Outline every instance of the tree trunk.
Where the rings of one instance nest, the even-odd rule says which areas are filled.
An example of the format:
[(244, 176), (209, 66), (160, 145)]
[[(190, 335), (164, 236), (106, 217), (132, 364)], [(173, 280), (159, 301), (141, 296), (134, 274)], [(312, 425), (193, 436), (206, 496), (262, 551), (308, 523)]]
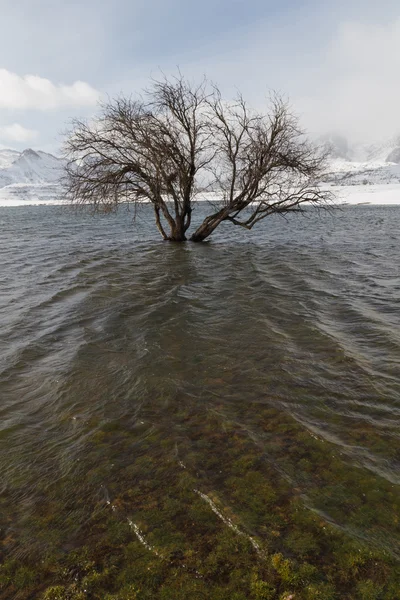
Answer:
[[(190, 218), (185, 224), (185, 219), (186, 213), (182, 215), (178, 215), (174, 217), (170, 214), (166, 205), (162, 200), (158, 199), (157, 203), (154, 203), (154, 210), (157, 228), (158, 228), (164, 240), (169, 241), (182, 242), (187, 240), (185, 233), (190, 223)], [(168, 226), (163, 225), (160, 216), (160, 210), (161, 210)], [(167, 233), (169, 228), (169, 234)]]
[(184, 218), (185, 217), (177, 217), (174, 222), (174, 226), (171, 226), (171, 231), (170, 235), (167, 239), (169, 240), (167, 241), (182, 242), (187, 240), (185, 233)]
[(160, 215), (160, 210), (158, 206), (156, 205), (154, 205), (154, 209), (156, 221), (157, 228), (158, 228), (164, 240), (166, 240), (169, 238), (168, 237), (163, 226), (161, 222)]
[(229, 212), (225, 209), (223, 209), (215, 214), (209, 217), (207, 217), (191, 236), (190, 240), (194, 242), (201, 242), (211, 235), (218, 225), (225, 219)]

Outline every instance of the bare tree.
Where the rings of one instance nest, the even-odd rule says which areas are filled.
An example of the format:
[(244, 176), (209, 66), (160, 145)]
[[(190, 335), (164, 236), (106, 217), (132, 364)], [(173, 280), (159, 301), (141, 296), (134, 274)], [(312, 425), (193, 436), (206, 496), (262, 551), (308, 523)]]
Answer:
[(213, 138), (216, 151), (215, 159), (210, 166), (213, 172), (214, 188), (216, 195), (215, 212), (206, 218), (192, 236), (193, 241), (200, 241), (208, 237), (223, 220), (250, 230), (257, 223), (273, 213), (285, 214), (291, 211), (300, 211), (303, 204), (320, 204), (330, 200), (330, 194), (319, 186), (320, 178), (324, 171), (326, 155), (306, 140), (296, 118), (291, 114), (289, 106), (283, 99), (276, 95), (271, 99), (269, 115), (264, 115), (251, 111), (240, 95), (234, 103), (223, 103), (219, 89), (215, 88), (212, 97), (208, 98), (212, 119)]
[(164, 240), (183, 241), (190, 226), (194, 203), (206, 192), (213, 211), (190, 236), (191, 241), (204, 241), (223, 220), (248, 229), (270, 214), (299, 210), (304, 203), (319, 204), (329, 200), (329, 194), (320, 188), (318, 182), (324, 166), (324, 156), (306, 140), (287, 104), (278, 96), (273, 97), (268, 116), (251, 112), (240, 95), (235, 103), (224, 103), (217, 87), (209, 85), (205, 79), (196, 87), (180, 76), (174, 79), (158, 81), (139, 99), (121, 97), (102, 106), (100, 116), (92, 122), (75, 121), (64, 146), (68, 157), (65, 181), (67, 197), (75, 204), (91, 205), (95, 210), (112, 211), (122, 202), (151, 202), (157, 226)]

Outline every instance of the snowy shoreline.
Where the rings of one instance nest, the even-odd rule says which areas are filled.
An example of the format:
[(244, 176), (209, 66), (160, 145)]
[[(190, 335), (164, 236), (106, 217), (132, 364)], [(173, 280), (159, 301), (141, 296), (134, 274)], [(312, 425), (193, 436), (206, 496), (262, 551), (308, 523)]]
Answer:
[[(400, 205), (400, 183), (393, 184), (358, 185), (342, 186), (338, 186), (332, 185), (328, 186), (329, 190), (335, 193), (336, 197), (334, 204), (342, 206), (351, 205), (372, 205), (376, 206), (391, 205)], [(10, 187), (0, 189), (0, 207), (38, 206), (45, 205), (65, 205), (65, 201), (49, 198), (50, 188), (42, 197), (31, 188), (32, 195), (28, 194), (26, 199), (19, 197), (15, 192), (17, 187), (13, 185), (13, 193), (9, 195)], [(207, 194), (204, 198), (199, 200), (207, 201)], [(24, 186), (26, 192), (28, 186)]]
[(329, 189), (336, 194), (335, 204), (343, 205), (400, 205), (400, 182), (393, 184), (358, 185), (344, 186), (330, 186)]

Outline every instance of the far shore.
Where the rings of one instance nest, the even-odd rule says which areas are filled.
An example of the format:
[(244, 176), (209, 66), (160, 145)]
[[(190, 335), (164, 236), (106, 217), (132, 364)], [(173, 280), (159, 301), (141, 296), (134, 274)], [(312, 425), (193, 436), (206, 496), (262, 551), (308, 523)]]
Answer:
[[(335, 204), (340, 205), (376, 205), (380, 206), (393, 205), (400, 205), (400, 183), (394, 184), (357, 185), (347, 186), (329, 186), (329, 189), (336, 194), (336, 199)], [(32, 194), (32, 198), (26, 199), (10, 197), (9, 188), (2, 188), (0, 191), (0, 207), (36, 206), (47, 205), (65, 205), (65, 201), (61, 200), (48, 199), (42, 199)], [(199, 197), (198, 201), (206, 201), (211, 198), (212, 194), (204, 194), (204, 197)]]

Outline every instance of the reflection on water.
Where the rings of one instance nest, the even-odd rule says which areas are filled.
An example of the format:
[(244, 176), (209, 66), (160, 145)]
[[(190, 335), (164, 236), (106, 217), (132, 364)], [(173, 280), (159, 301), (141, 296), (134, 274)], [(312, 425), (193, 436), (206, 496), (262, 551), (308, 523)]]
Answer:
[(0, 598), (40, 598), (52, 584), (61, 588), (48, 592), (46, 598), (161, 598), (277, 598), (286, 593), (297, 598), (399, 598), (400, 583), (399, 467), (400, 461), (400, 312), (400, 210), (395, 207), (353, 207), (333, 214), (310, 211), (306, 217), (271, 219), (251, 235), (224, 227), (209, 244), (168, 245), (158, 241), (145, 208), (134, 225), (129, 211), (113, 217), (94, 218), (53, 207), (0, 209), (2, 264), (0, 275), (0, 469), (0, 550), (4, 564), (0, 574)]

